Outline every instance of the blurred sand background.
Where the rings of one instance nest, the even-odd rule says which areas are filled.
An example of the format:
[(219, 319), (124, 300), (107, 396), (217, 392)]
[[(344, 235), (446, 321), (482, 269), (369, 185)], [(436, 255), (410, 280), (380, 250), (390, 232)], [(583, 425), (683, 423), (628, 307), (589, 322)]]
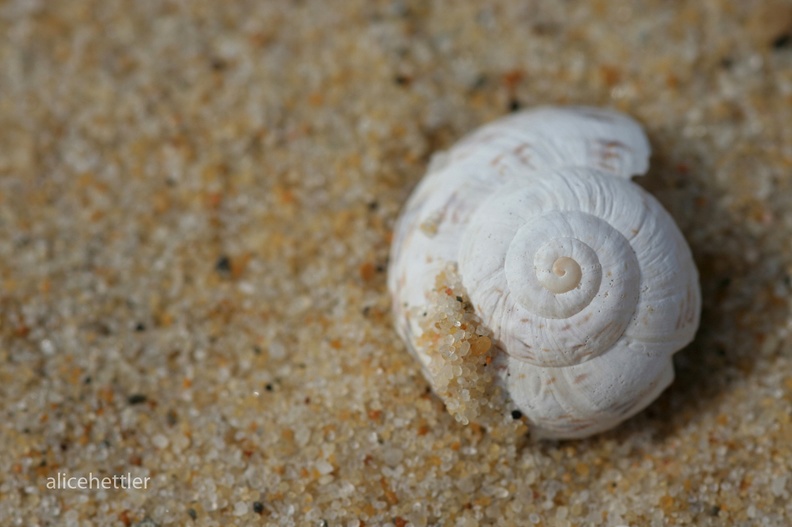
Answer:
[[(620, 2), (484, 1), (240, 1), (0, 0), (0, 524), (11, 526), (411, 526), (537, 525), (541, 526), (792, 525), (792, 296), (792, 3), (788, 1)], [(623, 109), (645, 125), (654, 149), (651, 172), (639, 182), (667, 206), (689, 240), (701, 273), (705, 308), (696, 342), (676, 356), (677, 380), (649, 409), (613, 431), (585, 441), (536, 444), (522, 436), (497, 437), (484, 427), (459, 425), (445, 412), (392, 328), (384, 275), (393, 221), (431, 156), (479, 125), (516, 109), (549, 103), (593, 104)], [(150, 477), (146, 490), (50, 490), (46, 478), (92, 474)]]

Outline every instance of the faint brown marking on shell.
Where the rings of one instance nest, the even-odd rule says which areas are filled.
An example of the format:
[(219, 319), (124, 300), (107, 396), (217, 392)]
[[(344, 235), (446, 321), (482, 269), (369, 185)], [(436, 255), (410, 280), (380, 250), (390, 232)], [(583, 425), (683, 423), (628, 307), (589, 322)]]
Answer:
[(613, 140), (609, 140), (611, 141), (600, 141), (600, 144), (606, 149), (613, 149), (618, 148), (625, 149), (627, 148), (625, 144), (619, 141)]
[(585, 373), (583, 374), (581, 374), (575, 377), (573, 381), (574, 384), (579, 384), (585, 380), (589, 375)]
[(458, 190), (451, 194), (442, 208), (445, 216), (449, 217), (450, 221), (453, 223), (462, 223), (465, 218), (469, 216), (469, 212), (465, 213), (464, 200), (460, 199)]
[(490, 163), (493, 167), (497, 167), (502, 163), (504, 156), (505, 158), (505, 154), (501, 153), (494, 158), (493, 159)]
[(689, 284), (686, 290), (686, 295), (681, 307), (675, 323), (675, 329), (679, 329), (689, 324), (692, 324), (695, 318), (694, 300), (693, 302), (694, 294)]
[(495, 158), (494, 158), (491, 164), (497, 171), (498, 175), (503, 179), (508, 173), (508, 164), (505, 162), (506, 156), (505, 154), (500, 154)]
[(536, 169), (535, 168), (531, 161), (530, 155), (525, 152), (531, 149), (531, 145), (527, 143), (523, 143), (514, 149), (513, 153), (523, 164), (532, 169)]
[(620, 161), (622, 156), (619, 152), (618, 149), (626, 150), (627, 146), (623, 143), (619, 141), (613, 140), (606, 141), (600, 140), (599, 144), (601, 148), (599, 152), (599, 166), (605, 170), (611, 172), (615, 172), (618, 166), (613, 162)]

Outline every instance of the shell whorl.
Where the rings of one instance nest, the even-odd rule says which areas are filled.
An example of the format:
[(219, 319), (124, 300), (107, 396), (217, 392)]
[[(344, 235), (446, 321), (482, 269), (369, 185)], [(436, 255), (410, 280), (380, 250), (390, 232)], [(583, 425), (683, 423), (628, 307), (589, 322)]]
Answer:
[(548, 172), (541, 180), (516, 188), (510, 187), (498, 192), (482, 203), (471, 219), (461, 241), (459, 264), (463, 282), (477, 311), (510, 355), (544, 367), (566, 366), (587, 360), (604, 352), (620, 338), (633, 320), (641, 288), (641, 262), (628, 238), (657, 236), (657, 232), (643, 232), (642, 214), (636, 209), (613, 207), (611, 201), (643, 204), (640, 193), (630, 182), (587, 169), (573, 168)]

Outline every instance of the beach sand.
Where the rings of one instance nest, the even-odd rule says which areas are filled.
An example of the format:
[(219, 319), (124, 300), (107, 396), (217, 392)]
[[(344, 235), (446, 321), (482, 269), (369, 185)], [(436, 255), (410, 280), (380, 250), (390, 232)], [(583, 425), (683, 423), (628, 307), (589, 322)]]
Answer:
[[(559, 526), (792, 525), (792, 8), (789, 1), (730, 2), (389, 1), (6, 1), (0, 4), (0, 524), (9, 526), (436, 526), (515, 525)], [(478, 126), (508, 112), (543, 104), (589, 104), (627, 111), (645, 126), (653, 148), (650, 172), (638, 182), (660, 200), (684, 231), (701, 274), (703, 319), (695, 342), (675, 356), (676, 381), (650, 408), (611, 431), (584, 441), (535, 442), (527, 424), (502, 430), (477, 424), (461, 425), (441, 405), (393, 328), (385, 273), (394, 222), (406, 198), (426, 170), (430, 157)], [(146, 488), (47, 488), (51, 479), (88, 477), (148, 478)]]

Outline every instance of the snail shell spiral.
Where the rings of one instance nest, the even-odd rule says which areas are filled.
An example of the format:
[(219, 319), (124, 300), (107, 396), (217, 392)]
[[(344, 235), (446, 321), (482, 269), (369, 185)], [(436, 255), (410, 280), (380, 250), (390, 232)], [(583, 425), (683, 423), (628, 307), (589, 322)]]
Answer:
[(578, 438), (609, 429), (646, 406), (673, 381), (672, 355), (691, 341), (699, 323), (700, 297), (697, 272), (688, 246), (671, 217), (654, 198), (629, 179), (648, 170), (649, 144), (638, 123), (620, 113), (601, 109), (548, 107), (509, 116), (477, 130), (446, 153), (435, 155), (427, 175), (412, 194), (396, 226), (388, 274), (398, 332), (426, 367), (431, 355), (418, 344), (427, 296), (440, 269), (455, 263), (476, 314), (492, 333), (496, 351), (497, 380), (506, 388), (512, 404), (528, 418), (537, 437)]

